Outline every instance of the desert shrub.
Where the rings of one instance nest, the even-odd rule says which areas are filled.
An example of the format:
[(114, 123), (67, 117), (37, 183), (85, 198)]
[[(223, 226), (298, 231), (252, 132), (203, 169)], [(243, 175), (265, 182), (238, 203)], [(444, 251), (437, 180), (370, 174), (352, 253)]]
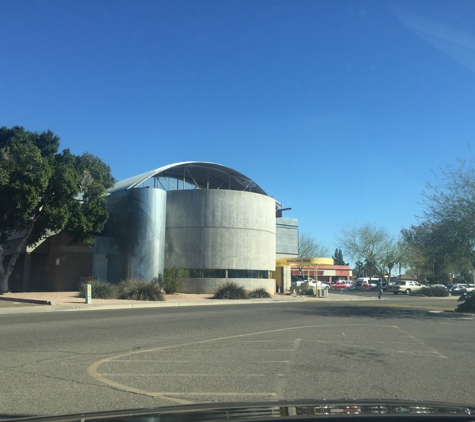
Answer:
[(468, 292), (470, 293), (463, 294), (459, 297), (458, 301), (463, 303), (459, 304), (455, 310), (456, 312), (460, 312), (475, 313), (475, 292)]
[(117, 286), (111, 283), (106, 282), (100, 280), (96, 278), (89, 278), (86, 280), (81, 282), (79, 286), (79, 290), (78, 297), (85, 298), (87, 290), (86, 284), (91, 284), (91, 298), (100, 299), (112, 299), (117, 297)]
[(249, 294), (248, 294), (250, 298), (269, 298), (272, 296), (263, 288), (257, 288), (249, 292)]
[(228, 282), (217, 289), (212, 299), (248, 299), (249, 297), (246, 291), (243, 286), (240, 286), (233, 282)]
[(300, 295), (309, 296), (315, 296), (315, 290), (311, 288), (304, 288), (300, 290)]
[(118, 297), (120, 299), (134, 300), (151, 301), (164, 301), (160, 286), (155, 282), (147, 282), (143, 280), (137, 279), (127, 279), (120, 282), (117, 289)]
[(442, 297), (449, 296), (449, 291), (444, 287), (438, 286), (434, 286), (436, 287), (424, 287), (417, 292), (415, 293), (421, 294), (425, 296), (432, 297)]
[(164, 275), (159, 274), (154, 280), (166, 294), (181, 293), (189, 278), (189, 271), (184, 269), (183, 267), (178, 267), (174, 266), (164, 270)]

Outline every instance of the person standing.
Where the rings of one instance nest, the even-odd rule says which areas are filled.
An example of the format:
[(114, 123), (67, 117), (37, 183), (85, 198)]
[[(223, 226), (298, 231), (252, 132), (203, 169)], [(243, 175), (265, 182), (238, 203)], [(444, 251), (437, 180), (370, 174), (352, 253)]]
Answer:
[(378, 282), (378, 290), (379, 290), (378, 294), (378, 298), (380, 301), (383, 293), (383, 284), (381, 279), (379, 279)]

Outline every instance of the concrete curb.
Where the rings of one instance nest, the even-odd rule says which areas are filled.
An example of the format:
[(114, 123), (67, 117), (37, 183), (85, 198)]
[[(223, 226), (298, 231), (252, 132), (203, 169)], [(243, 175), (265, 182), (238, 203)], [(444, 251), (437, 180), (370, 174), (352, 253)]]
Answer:
[(15, 302), (30, 303), (34, 304), (47, 305), (52, 305), (50, 301), (43, 300), (29, 299), (16, 298), (6, 297), (1, 297), (0, 295), (0, 300)]
[(63, 312), (86, 311), (109, 310), (132, 309), (155, 308), (169, 308), (178, 307), (201, 306), (237, 305), (261, 303), (288, 303), (303, 302), (307, 299), (298, 299), (284, 300), (249, 299), (247, 300), (223, 300), (179, 302), (158, 302), (118, 304), (111, 305), (103, 304), (95, 305), (94, 303), (90, 304), (60, 305), (56, 305), (45, 307), (4, 308), (0, 310), (0, 314), (13, 314), (42, 312)]
[(300, 303), (304, 302), (311, 303), (353, 302), (379, 302), (377, 297), (354, 297), (346, 295), (340, 295), (332, 297), (319, 298), (308, 296), (296, 296), (285, 299), (257, 299), (235, 300), (207, 300), (176, 302), (149, 302), (135, 303), (113, 304), (94, 304), (94, 298), (92, 304), (79, 303), (64, 305), (55, 305), (50, 302), (31, 299), (22, 299), (8, 298), (8, 300), (20, 302), (25, 301), (32, 303), (42, 302), (41, 304), (48, 304), (52, 306), (32, 307), (0, 308), (0, 315), (10, 314), (54, 312), (94, 311), (103, 310), (137, 309), (152, 308), (168, 308), (179, 307), (202, 306), (241, 305), (279, 303)]

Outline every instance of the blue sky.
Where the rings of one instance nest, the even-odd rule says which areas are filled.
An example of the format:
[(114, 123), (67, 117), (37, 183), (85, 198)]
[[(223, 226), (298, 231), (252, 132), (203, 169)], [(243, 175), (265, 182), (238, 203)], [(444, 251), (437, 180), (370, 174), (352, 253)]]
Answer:
[(333, 253), (343, 227), (368, 223), (383, 226), (393, 235), (417, 222), (416, 215), (422, 214), (421, 195), (426, 182), (434, 179), (433, 172), (462, 158), (473, 158), (475, 114), (475, 2), (459, 0), (400, 1), (394, 0), (211, 0), (121, 0), (107, 1), (1, 0), (0, 5), (1, 26), (0, 45), (1, 58), (0, 126), (20, 125), (31, 131), (51, 130), (61, 137), (61, 146), (77, 154), (89, 151), (107, 162), (118, 180), (177, 161), (210, 161), (232, 167), (251, 178), (286, 207), (293, 208), (284, 215), (299, 219), (300, 230), (310, 234)]

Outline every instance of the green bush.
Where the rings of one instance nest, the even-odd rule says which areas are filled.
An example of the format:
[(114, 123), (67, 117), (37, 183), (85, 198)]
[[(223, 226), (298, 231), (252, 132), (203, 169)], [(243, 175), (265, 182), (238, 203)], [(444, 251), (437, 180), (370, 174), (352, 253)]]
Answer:
[(244, 287), (240, 286), (233, 282), (228, 282), (217, 289), (212, 299), (247, 299), (249, 298), (248, 294), (244, 288)]
[(87, 284), (91, 284), (91, 298), (100, 299), (112, 299), (117, 297), (117, 286), (113, 284), (106, 282), (100, 280), (96, 278), (89, 278), (80, 283), (78, 297), (85, 298), (87, 290)]
[(442, 297), (449, 296), (449, 292), (445, 287), (438, 286), (434, 287), (424, 287), (415, 293), (430, 297)]
[(459, 304), (455, 310), (456, 312), (460, 312), (475, 313), (475, 292), (470, 292), (459, 297), (458, 301), (463, 303)]
[(249, 292), (248, 296), (251, 298), (271, 298), (271, 295), (263, 288), (257, 288)]
[(186, 284), (189, 278), (189, 271), (184, 269), (183, 267), (178, 267), (174, 266), (164, 270), (164, 275), (159, 274), (154, 280), (163, 290), (167, 294), (181, 293)]
[(309, 296), (315, 296), (315, 290), (311, 288), (304, 288), (300, 290), (300, 295)]
[(164, 301), (160, 286), (155, 282), (147, 282), (143, 280), (137, 279), (128, 279), (120, 282), (117, 289), (117, 294), (119, 299), (135, 300), (150, 301)]

